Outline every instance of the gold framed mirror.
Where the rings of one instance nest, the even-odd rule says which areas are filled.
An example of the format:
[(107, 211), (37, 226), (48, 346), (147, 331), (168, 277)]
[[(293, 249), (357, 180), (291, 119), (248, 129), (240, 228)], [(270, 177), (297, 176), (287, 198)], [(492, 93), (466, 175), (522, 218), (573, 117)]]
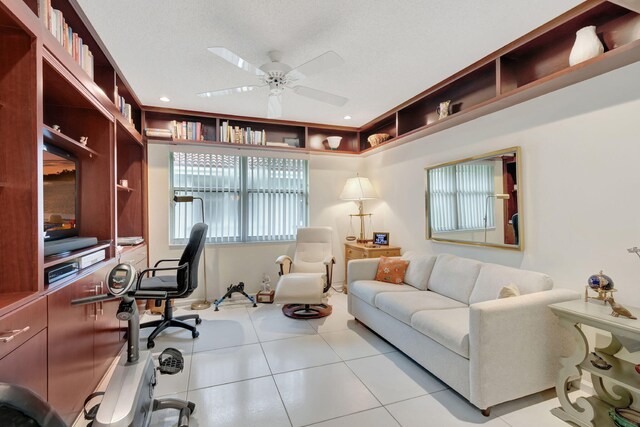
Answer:
[(522, 251), (524, 247), (524, 232), (522, 211), (521, 147), (511, 147), (505, 149), (425, 168), (426, 238), (438, 242), (490, 247)]

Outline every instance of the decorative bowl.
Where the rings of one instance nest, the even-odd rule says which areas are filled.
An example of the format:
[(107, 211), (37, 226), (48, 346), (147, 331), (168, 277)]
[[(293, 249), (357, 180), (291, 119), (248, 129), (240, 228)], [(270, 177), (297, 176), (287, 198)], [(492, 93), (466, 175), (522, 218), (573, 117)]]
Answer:
[(377, 133), (379, 134), (374, 134), (368, 137), (367, 140), (370, 143), (371, 147), (374, 147), (389, 139), (391, 135), (384, 133)]
[(588, 278), (588, 284), (591, 289), (596, 290), (610, 290), (614, 288), (614, 283), (612, 279), (608, 276), (602, 273), (602, 270), (600, 273), (592, 275)]
[(326, 138), (329, 146), (332, 150), (338, 149), (340, 145), (342, 138), (341, 136), (331, 136)]

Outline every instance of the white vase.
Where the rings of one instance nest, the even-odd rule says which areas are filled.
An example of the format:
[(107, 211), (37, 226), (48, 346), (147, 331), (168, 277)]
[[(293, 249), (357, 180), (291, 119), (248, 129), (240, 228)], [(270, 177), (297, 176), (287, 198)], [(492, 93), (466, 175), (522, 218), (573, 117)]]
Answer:
[(595, 26), (587, 26), (577, 31), (576, 35), (576, 39), (569, 57), (569, 64), (572, 66), (598, 56), (604, 52), (604, 48), (597, 35)]
[(335, 150), (339, 148), (342, 138), (343, 137), (337, 136), (331, 136), (326, 138), (329, 146), (332, 150)]
[(324, 150), (324, 146), (322, 142), (322, 140), (323, 139), (315, 137), (317, 138), (311, 138), (309, 144), (309, 148), (316, 150)]

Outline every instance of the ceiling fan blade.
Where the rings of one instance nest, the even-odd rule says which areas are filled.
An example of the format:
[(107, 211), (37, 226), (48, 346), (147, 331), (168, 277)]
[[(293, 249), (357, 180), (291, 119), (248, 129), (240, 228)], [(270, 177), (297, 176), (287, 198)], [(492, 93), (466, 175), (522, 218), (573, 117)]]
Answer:
[(211, 47), (207, 49), (207, 50), (223, 59), (240, 68), (255, 75), (261, 76), (266, 74), (261, 70), (245, 60), (238, 55), (224, 47)]
[(347, 98), (336, 95), (323, 91), (303, 86), (296, 86), (292, 88), (295, 93), (299, 95), (307, 97), (312, 99), (330, 104), (337, 106), (342, 106), (349, 102)]
[(280, 94), (278, 95), (270, 94), (268, 100), (268, 107), (267, 118), (280, 118), (282, 115), (282, 95)]
[(301, 80), (308, 76), (314, 75), (329, 69), (343, 64), (344, 60), (336, 53), (332, 51), (329, 51), (291, 70), (287, 75), (291, 80)]
[(258, 88), (263, 87), (256, 85), (248, 85), (239, 87), (224, 89), (213, 91), (198, 93), (197, 95), (201, 97), (210, 97), (226, 95), (238, 93), (248, 92)]

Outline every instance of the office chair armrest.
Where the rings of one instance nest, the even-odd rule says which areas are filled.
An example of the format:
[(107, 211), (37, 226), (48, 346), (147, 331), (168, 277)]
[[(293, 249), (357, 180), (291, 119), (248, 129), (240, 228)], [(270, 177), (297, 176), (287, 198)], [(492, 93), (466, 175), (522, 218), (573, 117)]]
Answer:
[(178, 262), (181, 260), (179, 259), (160, 259), (162, 260), (158, 260), (154, 265), (154, 268), (158, 267), (161, 263), (168, 262)]

